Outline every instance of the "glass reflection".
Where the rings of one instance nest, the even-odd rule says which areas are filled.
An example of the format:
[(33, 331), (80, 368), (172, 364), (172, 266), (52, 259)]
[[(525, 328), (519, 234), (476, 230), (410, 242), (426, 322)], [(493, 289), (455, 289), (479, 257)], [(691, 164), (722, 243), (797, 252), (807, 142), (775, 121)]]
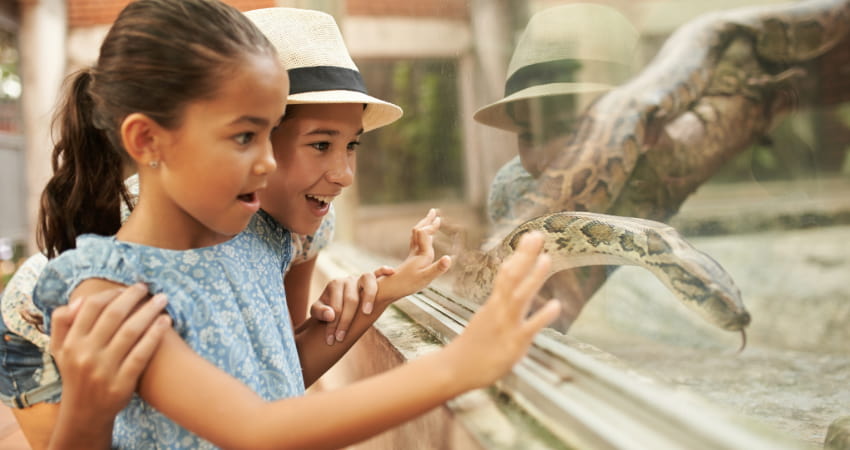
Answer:
[[(465, 181), (456, 173), (464, 157), (446, 154), (428, 167), (404, 162), (392, 146), (407, 146), (394, 128), (375, 133), (375, 142), (365, 145), (361, 157), (374, 146), (383, 153), (369, 178), (371, 191), (395, 195), (442, 172), (451, 181), (433, 182), (424, 194), (399, 195), (392, 201), (441, 206), (447, 224), (444, 251), (457, 254), (455, 288), (468, 297), (480, 297), (489, 271), (498, 264), (501, 240), (527, 220), (562, 211), (589, 211), (670, 223), (698, 250), (714, 258), (734, 282), (715, 272), (700, 279), (738, 287), (749, 315), (747, 347), (739, 354), (740, 337), (687, 310), (661, 278), (642, 268), (597, 266), (566, 270), (552, 276), (542, 297), (557, 297), (565, 303), (565, 313), (553, 328), (608, 352), (665, 382), (700, 393), (716, 402), (769, 423), (814, 447), (823, 443), (828, 425), (846, 412), (850, 327), (846, 275), (850, 267), (849, 197), (850, 89), (845, 76), (850, 60), (850, 26), (847, 2), (811, 0), (797, 3), (754, 1), (744, 2), (624, 2), (618, 7), (551, 1), (520, 2), (528, 8), (504, 8), (516, 37), (506, 49), (504, 91), (476, 96), (475, 108), (433, 113), (407, 107), (405, 120), (423, 120), (423, 114), (439, 114), (425, 133), (440, 138), (416, 152), (466, 150)], [(396, 251), (386, 242), (408, 208), (419, 213), (419, 204), (391, 209), (395, 215), (385, 228), (370, 221), (358, 244), (384, 252)], [(492, 166), (483, 198), (461, 194), (458, 190), (475, 182), (474, 174)], [(430, 97), (461, 106), (471, 92), (444, 86)], [(392, 163), (399, 188), (375, 180)], [(444, 74), (462, 86), (465, 75), (463, 61)], [(380, 211), (361, 196), (363, 216)], [(508, 154), (488, 153), (488, 149), (507, 146)], [(358, 62), (368, 78), (368, 66), (376, 61)], [(493, 74), (475, 74), (481, 85)], [(668, 262), (683, 268), (682, 256)], [(465, 125), (474, 116), (478, 129)], [(371, 91), (385, 87), (369, 82)], [(486, 47), (475, 40), (473, 50)]]

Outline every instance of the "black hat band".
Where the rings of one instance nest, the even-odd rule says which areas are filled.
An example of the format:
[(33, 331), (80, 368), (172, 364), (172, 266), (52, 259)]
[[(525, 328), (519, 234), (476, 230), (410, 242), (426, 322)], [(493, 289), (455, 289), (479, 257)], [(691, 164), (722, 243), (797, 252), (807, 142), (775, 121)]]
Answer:
[(364, 82), (361, 75), (358, 71), (346, 68), (334, 66), (314, 66), (310, 67), (295, 68), (288, 70), (290, 85), (290, 95), (308, 92), (339, 90), (346, 90), (359, 92), (367, 94)]
[(505, 82), (505, 97), (527, 88), (535, 86), (553, 83), (577, 83), (576, 76), (579, 70), (590, 70), (594, 78), (593, 83), (616, 86), (628, 79), (629, 69), (626, 65), (608, 61), (567, 59), (560, 59), (531, 64), (523, 67), (514, 72)]

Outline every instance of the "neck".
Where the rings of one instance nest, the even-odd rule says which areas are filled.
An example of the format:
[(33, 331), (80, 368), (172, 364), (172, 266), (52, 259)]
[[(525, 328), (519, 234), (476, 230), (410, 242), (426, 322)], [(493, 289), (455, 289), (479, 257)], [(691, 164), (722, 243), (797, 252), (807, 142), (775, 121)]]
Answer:
[(139, 201), (128, 219), (117, 233), (116, 238), (122, 241), (135, 243), (153, 247), (175, 250), (185, 250), (216, 245), (226, 241), (232, 237), (212, 231), (184, 212), (176, 208), (155, 208), (141, 196)]

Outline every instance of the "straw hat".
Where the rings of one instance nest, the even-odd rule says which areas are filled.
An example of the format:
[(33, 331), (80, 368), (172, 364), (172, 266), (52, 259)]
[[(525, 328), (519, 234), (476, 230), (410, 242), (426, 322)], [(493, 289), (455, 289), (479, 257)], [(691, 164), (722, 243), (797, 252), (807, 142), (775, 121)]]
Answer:
[(361, 103), (366, 105), (363, 118), (364, 132), (392, 123), (402, 116), (402, 109), (394, 104), (369, 96), (362, 78), (348, 51), (333, 16), (319, 11), (279, 7), (248, 11), (244, 14), (264, 33), (277, 50), (281, 62), (288, 72), (290, 81), (288, 104), (342, 103)]
[(509, 63), (504, 98), (480, 109), (474, 115), (474, 119), (483, 124), (511, 131), (518, 131), (517, 127), (507, 113), (506, 106), (511, 103), (536, 98), (563, 95), (596, 94), (604, 92), (623, 83), (631, 76), (633, 58), (638, 39), (638, 33), (631, 23), (617, 10), (600, 4), (573, 3), (545, 9), (533, 15), (521, 36)]

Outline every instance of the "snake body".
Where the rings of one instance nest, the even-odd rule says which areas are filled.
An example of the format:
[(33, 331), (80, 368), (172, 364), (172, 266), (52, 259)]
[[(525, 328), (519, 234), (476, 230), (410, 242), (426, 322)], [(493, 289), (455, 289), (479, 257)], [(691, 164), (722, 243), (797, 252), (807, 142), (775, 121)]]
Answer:
[(673, 228), (663, 223), (649, 220), (586, 212), (559, 212), (532, 219), (518, 226), (494, 248), (487, 252), (474, 252), (464, 255), (455, 284), (456, 293), (475, 301), (483, 301), (489, 294), (496, 271), (503, 259), (513, 253), (522, 235), (534, 230), (541, 231), (544, 237), (544, 250), (552, 259), (551, 274), (573, 267), (597, 265), (635, 265), (647, 269), (668, 287), (681, 302), (718, 327), (731, 331), (742, 331), (750, 323), (750, 316), (742, 302), (740, 292), (730, 275), (712, 258), (689, 243)]

